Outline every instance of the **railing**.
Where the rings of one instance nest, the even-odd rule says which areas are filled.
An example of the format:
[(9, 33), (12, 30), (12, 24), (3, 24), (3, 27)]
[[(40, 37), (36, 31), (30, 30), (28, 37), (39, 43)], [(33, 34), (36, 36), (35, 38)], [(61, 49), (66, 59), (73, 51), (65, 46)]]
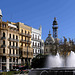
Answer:
[(41, 48), (41, 46), (34, 46), (36, 45), (32, 46), (34, 48)]
[(30, 34), (20, 33), (20, 35), (27, 36), (27, 37), (31, 37), (31, 35)]
[(31, 38), (31, 40), (38, 41), (39, 41), (40, 43), (41, 39)]
[(19, 41), (18, 39), (14, 39), (10, 38), (7, 40), (12, 41), (20, 42)]
[(27, 43), (31, 43), (31, 41), (25, 40), (20, 40), (20, 42)]
[(8, 46), (9, 48), (18, 49), (20, 48), (17, 46)]
[(9, 56), (15, 56), (13, 57), (17, 56), (18, 58), (19, 54), (9, 54)]
[(1, 40), (6, 39), (6, 37), (2, 37)]
[(1, 45), (2, 48), (7, 46), (5, 45)]

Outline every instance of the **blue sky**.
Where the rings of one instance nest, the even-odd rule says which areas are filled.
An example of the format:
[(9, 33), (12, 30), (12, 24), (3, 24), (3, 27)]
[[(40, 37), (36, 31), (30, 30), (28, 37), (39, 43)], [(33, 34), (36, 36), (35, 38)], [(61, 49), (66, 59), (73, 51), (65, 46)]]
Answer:
[(45, 40), (48, 35), (49, 31), (50, 28), (51, 34), (53, 34), (52, 25), (54, 18), (55, 16), (57, 19), (59, 28), (58, 29), (58, 36), (59, 40), (61, 37), (62, 39), (64, 35), (67, 38), (71, 37), (70, 38), (72, 39), (73, 38), (74, 40), (75, 36), (75, 0), (0, 0), (0, 8), (2, 11), (3, 17), (3, 21), (7, 21), (8, 19), (8, 21), (17, 22), (21, 22), (30, 26), (34, 28), (38, 29), (41, 24), (42, 28), (42, 39)]

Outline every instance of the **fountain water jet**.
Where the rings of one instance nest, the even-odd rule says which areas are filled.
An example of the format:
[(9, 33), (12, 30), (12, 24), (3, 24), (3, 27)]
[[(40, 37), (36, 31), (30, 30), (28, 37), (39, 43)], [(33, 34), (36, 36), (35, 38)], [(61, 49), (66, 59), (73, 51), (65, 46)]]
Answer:
[(66, 64), (66, 67), (75, 67), (75, 54), (72, 50), (69, 56), (67, 56)]
[(70, 55), (65, 57), (61, 57), (58, 52), (57, 55), (53, 56), (54, 55), (49, 55), (46, 60), (45, 65), (46, 68), (57, 67), (75, 67), (75, 54), (72, 50), (70, 54)]
[(56, 56), (50, 55), (48, 56), (45, 63), (46, 63), (45, 66), (46, 67), (48, 68), (53, 67), (63, 67), (64, 66), (63, 61), (64, 63), (64, 60), (59, 54), (58, 52)]

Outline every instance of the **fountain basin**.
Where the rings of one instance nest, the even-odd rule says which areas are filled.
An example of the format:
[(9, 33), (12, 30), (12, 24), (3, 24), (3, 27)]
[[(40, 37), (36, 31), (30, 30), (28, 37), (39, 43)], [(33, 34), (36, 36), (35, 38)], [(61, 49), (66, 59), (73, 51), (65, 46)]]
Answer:
[(56, 67), (52, 68), (39, 68), (31, 70), (28, 75), (75, 75), (75, 67)]

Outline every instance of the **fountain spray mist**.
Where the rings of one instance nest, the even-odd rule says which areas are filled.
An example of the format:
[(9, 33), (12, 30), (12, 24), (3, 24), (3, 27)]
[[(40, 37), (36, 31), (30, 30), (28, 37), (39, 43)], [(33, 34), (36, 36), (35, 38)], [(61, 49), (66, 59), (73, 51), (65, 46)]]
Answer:
[(49, 68), (52, 67), (63, 67), (64, 66), (63, 61), (64, 63), (64, 60), (59, 54), (58, 52), (56, 56), (50, 55), (48, 56), (46, 62), (45, 67)]
[(65, 58), (60, 56), (58, 52), (57, 55), (53, 56), (54, 55), (49, 55), (46, 60), (45, 64), (45, 68), (58, 67), (75, 67), (75, 54), (72, 50), (70, 54), (70, 55), (65, 57)]

